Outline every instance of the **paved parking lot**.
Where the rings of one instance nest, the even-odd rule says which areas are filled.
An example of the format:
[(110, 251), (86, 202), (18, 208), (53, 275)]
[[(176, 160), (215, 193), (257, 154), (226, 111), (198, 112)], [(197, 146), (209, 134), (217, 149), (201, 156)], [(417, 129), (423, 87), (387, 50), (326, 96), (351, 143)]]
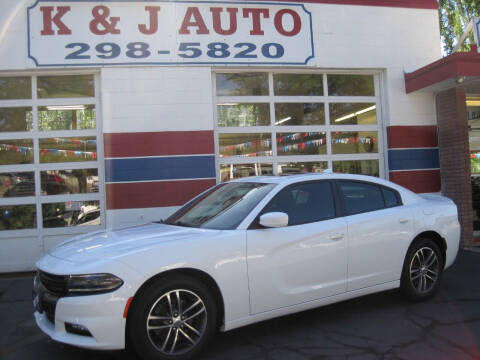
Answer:
[[(446, 272), (441, 290), (435, 298), (425, 303), (412, 304), (404, 301), (394, 290), (260, 323), (219, 335), (216, 341), (204, 355), (202, 359), (433, 359), (480, 359), (480, 253), (462, 251), (454, 266)], [(53, 342), (38, 330), (33, 320), (31, 298), (31, 278), (0, 278), (0, 360), (56, 359), (83, 360), (131, 359), (131, 355), (121, 352), (103, 352), (82, 350)]]

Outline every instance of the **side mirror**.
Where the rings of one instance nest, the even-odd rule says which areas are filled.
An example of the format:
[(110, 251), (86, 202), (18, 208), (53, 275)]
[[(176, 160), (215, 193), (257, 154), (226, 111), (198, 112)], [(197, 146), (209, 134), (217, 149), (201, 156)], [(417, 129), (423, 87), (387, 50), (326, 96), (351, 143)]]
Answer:
[(272, 212), (261, 215), (259, 221), (260, 225), (261, 225), (268, 228), (275, 228), (284, 227), (288, 226), (289, 217), (288, 214), (281, 212)]

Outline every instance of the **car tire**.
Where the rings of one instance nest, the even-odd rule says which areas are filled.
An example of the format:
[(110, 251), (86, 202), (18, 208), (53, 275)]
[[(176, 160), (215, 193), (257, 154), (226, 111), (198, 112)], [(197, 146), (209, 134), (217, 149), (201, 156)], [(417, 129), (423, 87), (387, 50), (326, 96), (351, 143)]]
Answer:
[(128, 314), (127, 325), (127, 346), (141, 358), (145, 360), (149, 359), (170, 360), (191, 359), (199, 354), (213, 338), (217, 330), (217, 305), (210, 289), (206, 285), (194, 278), (182, 275), (171, 276), (158, 278), (142, 289), (135, 297)]
[(426, 300), (434, 295), (438, 289), (442, 278), (444, 263), (442, 254), (439, 248), (435, 242), (429, 239), (424, 238), (415, 242), (408, 251), (404, 262), (401, 279), (401, 291), (407, 299), (414, 302)]

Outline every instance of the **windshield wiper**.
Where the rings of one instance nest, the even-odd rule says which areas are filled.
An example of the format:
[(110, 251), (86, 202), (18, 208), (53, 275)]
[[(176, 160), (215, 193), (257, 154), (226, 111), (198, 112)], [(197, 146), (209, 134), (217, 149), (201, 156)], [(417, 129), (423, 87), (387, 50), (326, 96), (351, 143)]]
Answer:
[(192, 225), (181, 221), (178, 221), (176, 222), (172, 224), (174, 225), (186, 227), (193, 227)]

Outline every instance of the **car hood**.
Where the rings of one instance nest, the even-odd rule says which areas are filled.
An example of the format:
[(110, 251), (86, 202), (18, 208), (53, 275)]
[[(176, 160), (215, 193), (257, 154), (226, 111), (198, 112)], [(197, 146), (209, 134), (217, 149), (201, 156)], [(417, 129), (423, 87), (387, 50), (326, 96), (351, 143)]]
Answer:
[(144, 225), (125, 228), (117, 230), (109, 230), (96, 232), (82, 235), (66, 241), (60, 244), (49, 251), (50, 256), (77, 263), (89, 262), (97, 260), (124, 256), (130, 253), (155, 247), (167, 242), (187, 240), (213, 230), (208, 230), (175, 226), (153, 223)]

